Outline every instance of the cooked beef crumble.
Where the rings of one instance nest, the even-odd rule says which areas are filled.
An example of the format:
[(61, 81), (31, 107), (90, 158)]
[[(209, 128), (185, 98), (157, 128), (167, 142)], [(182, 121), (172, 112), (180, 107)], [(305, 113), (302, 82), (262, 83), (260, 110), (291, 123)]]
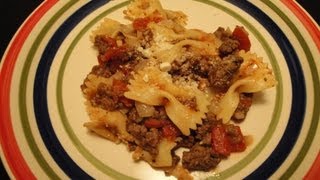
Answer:
[(92, 74), (103, 77), (106, 77), (107, 78), (111, 76), (112, 74), (109, 68), (108, 68), (103, 65), (96, 65), (92, 68), (91, 73)]
[(112, 111), (116, 110), (119, 106), (118, 102), (119, 100), (119, 99), (118, 95), (114, 92), (113, 93), (112, 88), (103, 83), (100, 83), (98, 86), (97, 91), (93, 97), (91, 99), (91, 104), (94, 106), (98, 106), (106, 110)]
[(195, 55), (191, 55), (191, 56), (182, 57), (185, 58), (183, 61), (179, 60), (175, 60), (172, 64), (172, 68), (169, 72), (173, 77), (178, 76), (188, 76), (195, 80), (198, 80), (202, 78), (208, 78), (208, 74), (209, 72), (215, 65), (216, 59), (215, 61), (214, 57), (206, 56)]
[(232, 120), (236, 122), (240, 122), (240, 121), (244, 120), (252, 104), (253, 93), (241, 93), (240, 96), (240, 100), (237, 108), (234, 113), (232, 117)]
[(221, 160), (221, 158), (217, 157), (216, 158), (214, 154), (212, 154), (212, 150), (211, 147), (202, 146), (198, 144), (196, 144), (191, 148), (189, 152), (185, 151), (184, 153), (183, 151), (182, 162), (183, 167), (187, 169), (192, 171), (197, 170), (208, 171), (217, 166)]
[(212, 87), (216, 89), (224, 90), (230, 87), (233, 78), (240, 67), (243, 61), (243, 58), (239, 56), (235, 55), (230, 55), (228, 56), (223, 58), (215, 67), (210, 70), (209, 75), (209, 81)]
[(113, 47), (114, 45), (115, 47), (115, 41), (113, 41), (110, 37), (109, 39), (106, 37), (102, 35), (97, 35), (99, 36), (95, 36), (94, 43), (94, 45), (97, 49), (99, 53), (100, 54), (104, 54), (108, 49)]
[(233, 52), (237, 50), (240, 44), (239, 41), (234, 39), (229, 38), (224, 41), (223, 42), (219, 48), (219, 52), (222, 57), (233, 53)]
[(97, 50), (98, 48), (98, 55), (99, 65), (94, 68), (91, 73), (104, 76), (105, 77), (109, 77), (114, 74), (119, 70), (124, 72), (125, 74), (129, 74), (139, 62), (140, 59), (141, 61), (144, 57), (141, 53), (134, 48), (126, 46), (125, 44), (122, 44), (123, 40), (118, 46), (116, 39), (108, 37), (102, 36), (97, 36), (95, 37), (94, 46)]
[(231, 31), (227, 29), (227, 30), (221, 27), (219, 27), (214, 33), (216, 37), (222, 41), (222, 43), (220, 47), (219, 48), (220, 57), (223, 57), (232, 54), (240, 49), (237, 48), (239, 48), (240, 42), (232, 36), (232, 35)]
[(226, 29), (225, 29), (222, 27), (218, 27), (218, 28), (214, 33), (215, 36), (219, 39), (223, 41), (228, 39), (230, 38), (232, 34), (230, 30)]
[(139, 123), (142, 119), (142, 117), (140, 117), (135, 107), (134, 107), (130, 109), (127, 114), (128, 120), (133, 121), (137, 123)]
[(235, 55), (230, 55), (222, 58), (216, 57), (196, 56), (192, 56), (184, 61), (183, 62), (175, 60), (172, 64), (172, 69), (168, 72), (174, 77), (172, 78), (179, 77), (189, 77), (199, 82), (199, 86), (200, 85), (204, 84), (204, 86), (209, 85), (215, 89), (220, 90), (226, 90), (231, 85), (233, 77), (235, 76), (243, 61), (242, 57)]
[(132, 122), (129, 121), (129, 123), (127, 123), (127, 130), (134, 138), (135, 136), (136, 141), (135, 143), (139, 145), (141, 148), (149, 152), (151, 155), (155, 157), (158, 153), (157, 145), (159, 144), (161, 136), (159, 130), (155, 128), (149, 128), (151, 129), (146, 128), (142, 123), (142, 125)]

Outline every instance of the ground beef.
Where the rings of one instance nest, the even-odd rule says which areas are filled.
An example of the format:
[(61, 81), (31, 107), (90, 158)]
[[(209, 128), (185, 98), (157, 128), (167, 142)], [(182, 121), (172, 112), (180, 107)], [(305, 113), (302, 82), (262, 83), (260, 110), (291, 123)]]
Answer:
[(143, 139), (148, 130), (145, 126), (137, 124), (137, 123), (128, 122), (127, 125), (127, 130), (128, 132), (139, 140)]
[[(118, 47), (116, 39), (99, 35), (95, 37), (94, 47), (95, 46), (99, 52), (98, 56), (99, 64), (101, 64), (94, 69), (94, 73), (100, 75), (100, 74), (104, 77), (109, 77), (114, 74), (119, 70), (123, 72), (127, 76), (134, 68), (143, 57), (142, 53), (131, 47), (129, 47), (125, 44), (123, 44), (122, 45), (123, 41), (119, 39), (117, 40), (122, 42), (121, 43)], [(121, 36), (118, 37), (121, 38)]]
[(182, 77), (187, 77), (195, 80), (199, 82), (200, 89), (204, 89), (208, 85), (216, 89), (221, 90), (226, 90), (231, 84), (232, 79), (238, 70), (240, 66), (243, 61), (242, 57), (233, 54), (222, 58), (218, 57), (205, 56), (191, 55), (186, 57), (185, 61), (180, 61), (176, 60), (172, 63), (172, 67), (169, 72), (175, 79), (175, 76), (179, 77), (184, 76)]
[(106, 110), (113, 111), (117, 109), (119, 105), (118, 106), (118, 102), (119, 98), (117, 94), (112, 91), (112, 88), (103, 83), (100, 83), (95, 94), (90, 100), (91, 104), (96, 107), (97, 106), (101, 107), (101, 108)]
[(214, 33), (216, 37), (222, 41), (222, 43), (219, 48), (219, 51), (220, 57), (224, 57), (231, 54), (239, 49), (240, 42), (237, 40), (233, 38), (232, 33), (231, 31), (227, 29), (227, 30), (221, 27), (219, 27)]
[(130, 109), (127, 114), (128, 120), (138, 123), (142, 120), (142, 117), (140, 117), (135, 107), (134, 107)]
[(239, 41), (234, 39), (229, 38), (224, 41), (223, 42), (219, 48), (219, 52), (221, 57), (227, 56), (227, 55), (231, 54), (238, 49), (240, 44)]
[(152, 47), (151, 46), (151, 42), (153, 39), (153, 34), (151, 30), (151, 29), (148, 28), (143, 31), (138, 31), (137, 34), (138, 39), (139, 37), (140, 46), (145, 49), (146, 48)]
[(191, 148), (189, 152), (183, 152), (182, 159), (182, 163), (183, 167), (191, 171), (198, 170), (204, 171), (208, 171), (217, 166), (221, 160), (221, 159), (210, 154), (212, 150), (211, 147), (207, 147), (196, 144)]
[(219, 27), (214, 33), (215, 36), (219, 39), (223, 41), (230, 38), (232, 34), (231, 31), (227, 30), (222, 27)]
[(176, 97), (178, 101), (179, 101), (184, 105), (195, 111), (199, 110), (197, 108), (197, 104), (196, 97), (190, 98), (185, 98), (178, 96)]
[(209, 121), (213, 122), (217, 121), (216, 115), (211, 111), (210, 111), (206, 114), (207, 118), (206, 117), (205, 121), (208, 121), (211, 122)]
[(182, 136), (181, 139), (182, 137), (181, 141), (178, 141), (177, 148), (183, 147), (186, 148), (190, 148), (194, 145), (196, 141), (194, 137), (195, 136), (189, 135), (191, 136)]
[(140, 125), (136, 123), (129, 122), (128, 124), (127, 122), (127, 130), (136, 140), (136, 144), (138, 144), (143, 150), (148, 151), (151, 155), (155, 157), (158, 153), (158, 151), (157, 147), (159, 143), (161, 138), (161, 134), (158, 129), (154, 128), (149, 128), (151, 129), (146, 128), (144, 125)]
[(162, 120), (169, 120), (169, 117), (168, 117), (164, 107), (162, 106), (155, 106), (155, 111), (152, 117), (151, 118)]
[(236, 126), (232, 124), (225, 124), (224, 127), (225, 125), (225, 130), (227, 135), (229, 139), (231, 144), (237, 144), (242, 142), (243, 141), (243, 137), (239, 132), (238, 130), (237, 132), (237, 126)]
[(115, 45), (115, 44), (110, 41), (107, 41), (107, 38), (103, 35), (97, 35), (96, 37), (95, 35), (94, 44), (94, 45), (97, 49), (99, 53), (100, 54), (104, 54), (106, 51), (108, 49)]
[(232, 79), (238, 70), (243, 61), (243, 58), (239, 56), (235, 55), (230, 55), (226, 57), (225, 57), (220, 61), (218, 65), (211, 69), (210, 68), (209, 76), (209, 80), (210, 84), (213, 88), (221, 90), (225, 90), (230, 87)]
[(232, 117), (232, 120), (238, 122), (244, 120), (252, 104), (253, 93), (241, 93), (240, 96), (240, 100), (237, 108), (234, 113)]
[(98, 76), (105, 77), (107, 78), (111, 76), (112, 74), (109, 68), (104, 66), (105, 65), (95, 65), (92, 69), (90, 74), (93, 74)]
[(133, 142), (128, 141), (128, 142), (127, 146), (129, 151), (135, 151), (137, 147), (137, 144)]
[[(119, 89), (114, 83), (113, 86), (109, 86), (104, 83), (99, 83), (96, 92), (90, 97), (90, 101), (92, 105), (92, 106), (101, 108), (109, 111), (113, 111), (121, 109), (127, 109), (132, 107), (132, 100), (125, 98), (123, 94), (124, 94), (124, 89)], [(118, 80), (121, 82), (123, 81)], [(116, 81), (115, 79), (114, 82)]]
[(207, 56), (196, 56), (195, 58), (191, 60), (191, 64), (192, 66), (191, 68), (193, 73), (194, 73), (200, 76), (201, 77), (207, 77), (208, 75), (209, 70), (211, 69), (213, 65), (212, 65), (214, 61), (213, 60), (211, 57)]
[(134, 69), (135, 65), (137, 65), (139, 61), (142, 56), (140, 52), (136, 50), (132, 49), (126, 49), (118, 53), (117, 53), (110, 58), (105, 64), (105, 68), (109, 68), (109, 69), (111, 73), (112, 74), (116, 73), (119, 70), (123, 72), (127, 75), (128, 74)]
[(192, 55), (188, 55), (190, 56), (183, 57), (183, 61), (181, 60), (176, 60), (170, 65), (172, 66), (170, 71), (169, 72), (173, 77), (178, 76), (190, 77), (192, 79), (196, 80), (200, 82), (201, 80), (205, 84), (204, 80), (208, 78), (209, 71), (214, 67), (216, 61), (215, 57), (208, 56)]
[(215, 121), (211, 121), (207, 119), (204, 119), (202, 125), (198, 125), (196, 132), (195, 139), (201, 143), (201, 145), (211, 145), (211, 132), (213, 125), (217, 122)]

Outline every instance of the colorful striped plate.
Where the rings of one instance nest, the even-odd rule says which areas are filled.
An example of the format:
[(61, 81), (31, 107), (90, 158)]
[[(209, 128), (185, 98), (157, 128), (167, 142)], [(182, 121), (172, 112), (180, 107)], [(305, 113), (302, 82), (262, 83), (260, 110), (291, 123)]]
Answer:
[[(88, 132), (83, 123), (88, 120), (80, 87), (84, 78), (96, 61), (95, 53), (89, 40), (90, 32), (105, 16), (126, 23), (122, 15), (123, 8), (130, 2), (122, 0), (67, 1), (47, 0), (41, 4), (25, 22), (11, 42), (1, 62), (0, 88), (0, 124), (1, 157), (10, 176), (14, 179), (67, 179), (172, 179), (172, 177), (166, 177), (163, 172), (154, 170), (145, 163), (134, 163), (125, 146), (111, 143)], [(320, 60), (320, 36), (319, 27), (296, 2), (289, 0), (273, 1), (269, 0), (251, 1), (227, 0), (161, 0), (165, 8), (184, 11), (189, 17), (188, 27), (202, 29), (211, 33), (220, 26), (232, 28), (236, 25), (243, 25), (249, 32), (253, 51), (264, 58), (274, 70), (278, 83), (277, 87), (258, 94), (254, 97), (254, 103), (245, 122), (240, 124), (244, 134), (252, 134), (254, 141), (245, 152), (231, 155), (227, 160), (223, 160), (213, 172), (193, 173), (194, 179), (224, 179), (228, 178), (239, 179), (277, 179), (300, 178), (311, 179), (319, 177), (320, 161), (320, 127), (319, 123), (320, 103), (319, 82)]]

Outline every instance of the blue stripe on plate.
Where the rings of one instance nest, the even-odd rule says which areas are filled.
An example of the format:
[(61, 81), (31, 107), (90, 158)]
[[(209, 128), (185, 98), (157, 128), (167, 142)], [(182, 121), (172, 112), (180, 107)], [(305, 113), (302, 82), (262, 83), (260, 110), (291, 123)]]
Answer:
[(94, 0), (96, 1), (91, 1), (80, 8), (65, 21), (54, 34), (47, 45), (43, 53), (39, 64), (37, 69), (34, 87), (34, 106), (36, 119), (41, 136), (48, 150), (53, 158), (60, 167), (70, 178), (75, 179), (94, 179), (89, 175), (77, 165), (63, 148), (56, 135), (52, 126), (50, 117), (48, 112), (47, 93), (47, 87), (49, 71), (55, 56), (64, 39), (79, 22), (89, 14), (109, 1), (110, 0)]
[(281, 165), (287, 157), (291, 151), (300, 133), (304, 118), (306, 106), (306, 90), (304, 77), (299, 58), (298, 58), (296, 53), (292, 45), (286, 36), (282, 31), (271, 18), (262, 11), (248, 1), (230, 0), (228, 2), (232, 3), (240, 8), (245, 11), (262, 24), (272, 36), (275, 40), (280, 48), (284, 56), (290, 72), (291, 81), (293, 98), (292, 101), (290, 116), (287, 126), (283, 135), (279, 143), (267, 160), (260, 165), (256, 170), (249, 175), (246, 179), (266, 179), (272, 175)]
[[(230, 0), (229, 2), (244, 10), (261, 23), (269, 32), (278, 44), (284, 56), (290, 71), (290, 75), (292, 79), (293, 99), (290, 117), (287, 127), (284, 134), (276, 148), (264, 163), (248, 176), (247, 179), (267, 178), (275, 172), (283, 162), (288, 155), (296, 141), (301, 129), (305, 111), (305, 99), (306, 95), (304, 78), (299, 60), (294, 49), (285, 35), (281, 30), (266, 14), (250, 3), (246, 1)], [(75, 26), (85, 17), (90, 13), (107, 2), (107, 0), (96, 0), (90, 2), (78, 10), (63, 23), (50, 40), (41, 58), (36, 74), (34, 89), (34, 104), (36, 117), (41, 136), (49, 152), (56, 162), (65, 173), (72, 178), (81, 179), (90, 179), (92, 178), (76, 164), (62, 147), (53, 129), (48, 111), (47, 96), (47, 85), (50, 68), (56, 54), (62, 42)]]

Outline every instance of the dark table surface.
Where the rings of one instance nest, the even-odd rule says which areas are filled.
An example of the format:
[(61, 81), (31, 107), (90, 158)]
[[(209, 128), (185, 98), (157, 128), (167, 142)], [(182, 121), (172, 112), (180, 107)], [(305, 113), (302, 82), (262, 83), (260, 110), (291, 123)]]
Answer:
[[(0, 36), (0, 56), (1, 58), (6, 48), (12, 37), (28, 15), (43, 1), (41, 0), (7, 0), (1, 2), (0, 11), (0, 16), (1, 22), (4, 22), (1, 29)], [(320, 0), (297, 0), (309, 13), (320, 26), (320, 9), (319, 11), (320, 4)], [(5, 169), (4, 170), (2, 162), (0, 162), (0, 179), (9, 179)]]

